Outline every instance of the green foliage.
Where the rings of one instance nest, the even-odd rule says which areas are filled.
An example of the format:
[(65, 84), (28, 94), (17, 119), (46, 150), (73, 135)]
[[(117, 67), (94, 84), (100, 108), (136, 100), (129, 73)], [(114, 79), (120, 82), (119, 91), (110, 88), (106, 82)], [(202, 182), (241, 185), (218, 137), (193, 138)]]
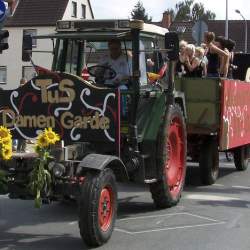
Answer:
[(140, 1), (138, 1), (131, 13), (131, 18), (134, 19), (143, 20), (145, 22), (150, 22), (152, 21), (152, 17), (148, 17), (148, 13), (147, 15), (145, 9), (143, 6), (142, 2)]
[(37, 148), (37, 152), (38, 154), (37, 163), (33, 169), (30, 175), (30, 187), (32, 192), (35, 196), (35, 206), (36, 208), (40, 208), (42, 204), (42, 197), (41, 199), (42, 192), (46, 193), (49, 192), (52, 180), (51, 175), (48, 169), (48, 160), (52, 157), (50, 157), (48, 149), (44, 148)]
[(186, 21), (193, 20), (191, 21), (204, 20), (214, 20), (216, 16), (215, 13), (214, 13), (209, 10), (205, 10), (205, 8), (203, 4), (201, 3), (194, 3), (194, 0), (186, 0), (178, 2), (175, 6), (175, 9), (168, 9), (167, 12), (169, 12), (171, 15), (173, 20), (178, 21)]

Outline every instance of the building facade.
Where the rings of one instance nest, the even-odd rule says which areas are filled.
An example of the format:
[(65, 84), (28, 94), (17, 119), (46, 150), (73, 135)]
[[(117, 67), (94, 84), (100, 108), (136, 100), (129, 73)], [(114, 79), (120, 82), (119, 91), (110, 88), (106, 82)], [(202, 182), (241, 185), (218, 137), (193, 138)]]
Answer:
[[(13, 0), (9, 0), (9, 16), (5, 25), (5, 29), (9, 30), (9, 36), (8, 41), (9, 45), (9, 49), (0, 54), (0, 88), (5, 89), (14, 89), (18, 87), (22, 78), (29, 80), (34, 76), (35, 72), (30, 62), (22, 62), (22, 48), (23, 36), (27, 34), (41, 35), (55, 32), (56, 20), (83, 19), (93, 19), (94, 17), (90, 2), (89, 0)], [(34, 62), (40, 66), (51, 69), (52, 59), (53, 41), (46, 39), (33, 39), (33, 53), (32, 58)], [(42, 52), (34, 52), (36, 51), (44, 51)]]

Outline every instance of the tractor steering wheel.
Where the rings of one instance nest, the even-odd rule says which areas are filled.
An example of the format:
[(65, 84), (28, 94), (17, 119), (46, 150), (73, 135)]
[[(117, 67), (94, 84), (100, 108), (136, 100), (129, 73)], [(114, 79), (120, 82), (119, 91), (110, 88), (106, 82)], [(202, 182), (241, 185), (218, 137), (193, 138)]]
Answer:
[[(87, 68), (88, 72), (90, 75), (95, 77), (95, 82), (98, 84), (104, 84), (106, 80), (111, 80), (115, 78), (117, 74), (116, 74), (115, 70), (110, 67), (111, 66), (103, 65), (95, 65)], [(115, 87), (115, 85), (109, 83), (108, 86)]]

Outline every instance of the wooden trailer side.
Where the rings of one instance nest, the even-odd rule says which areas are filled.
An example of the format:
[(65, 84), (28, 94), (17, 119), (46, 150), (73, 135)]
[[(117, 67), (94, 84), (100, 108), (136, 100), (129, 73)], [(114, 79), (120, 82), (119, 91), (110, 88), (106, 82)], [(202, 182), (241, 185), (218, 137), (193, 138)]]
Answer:
[(221, 80), (221, 114), (220, 137), (219, 144), (220, 150), (225, 150), (245, 145), (250, 143), (250, 83), (244, 82), (237, 80)]

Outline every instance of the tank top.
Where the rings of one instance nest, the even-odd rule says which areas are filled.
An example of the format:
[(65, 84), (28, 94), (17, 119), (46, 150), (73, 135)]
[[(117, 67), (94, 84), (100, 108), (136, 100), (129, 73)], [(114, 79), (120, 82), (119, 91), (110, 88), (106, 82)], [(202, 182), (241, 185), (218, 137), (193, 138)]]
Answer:
[[(188, 70), (186, 75), (184, 76), (187, 77), (202, 77), (203, 68), (202, 65), (202, 60), (199, 65), (192, 71), (190, 71)], [(194, 61), (194, 58), (193, 59)]]
[(184, 63), (179, 60), (178, 60), (176, 64), (175, 71), (176, 74), (181, 73), (183, 73), (183, 76), (186, 76), (186, 74), (188, 71), (188, 69), (186, 65), (184, 64), (186, 63)]
[(219, 67), (219, 58), (218, 54), (214, 53), (211, 53), (209, 49), (206, 55), (206, 56), (208, 60), (207, 70), (207, 74), (214, 74), (218, 73)]

